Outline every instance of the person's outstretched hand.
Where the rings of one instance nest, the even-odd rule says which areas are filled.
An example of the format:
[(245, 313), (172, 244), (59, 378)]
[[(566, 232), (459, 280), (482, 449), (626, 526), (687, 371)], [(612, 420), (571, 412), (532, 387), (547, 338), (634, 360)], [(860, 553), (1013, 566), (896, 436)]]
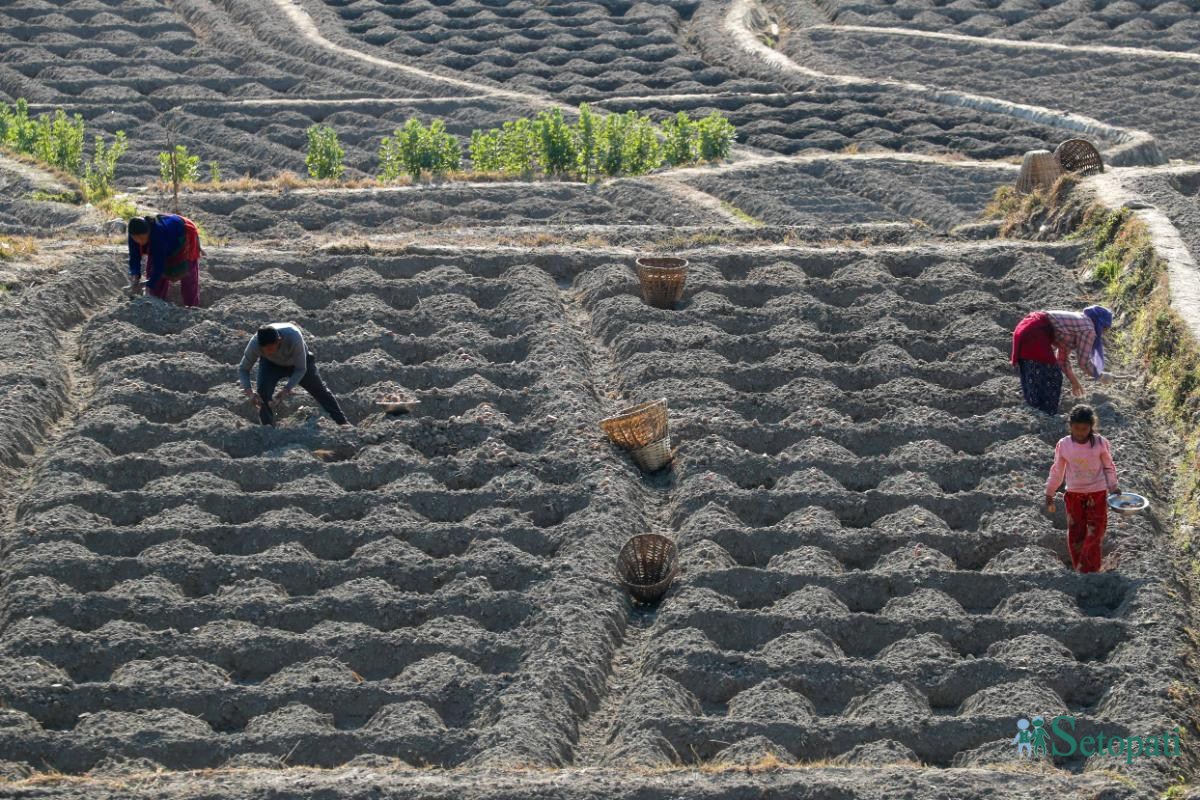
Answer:
[(253, 402), (256, 408), (261, 408), (262, 404), (262, 398), (252, 389), (247, 388), (243, 389), (243, 393), (247, 398)]
[(1082, 385), (1077, 379), (1072, 382), (1071, 390), (1072, 388), (1072, 393), (1075, 398), (1082, 398), (1084, 395), (1084, 390)]

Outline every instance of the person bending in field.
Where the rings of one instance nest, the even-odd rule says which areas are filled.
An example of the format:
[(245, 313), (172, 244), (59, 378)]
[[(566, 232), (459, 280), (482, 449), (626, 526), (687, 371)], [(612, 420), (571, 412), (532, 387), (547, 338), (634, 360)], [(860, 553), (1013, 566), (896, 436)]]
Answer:
[(1025, 316), (1013, 332), (1011, 362), (1018, 369), (1025, 403), (1049, 414), (1058, 414), (1064, 373), (1070, 383), (1073, 395), (1078, 398), (1083, 396), (1083, 387), (1070, 366), (1070, 354), (1074, 352), (1081, 370), (1100, 380), (1111, 380), (1111, 376), (1105, 373), (1103, 334), (1112, 324), (1112, 312), (1103, 306), (1093, 305), (1081, 312), (1057, 311), (1038, 311)]
[(143, 258), (146, 263), (146, 288), (150, 295), (166, 300), (171, 283), (179, 282), (183, 304), (188, 307), (199, 307), (199, 259), (203, 252), (200, 245), (198, 229), (192, 221), (179, 215), (158, 215), (132, 218), (128, 224), (129, 273), (131, 294), (138, 288), (143, 274)]
[(1068, 526), (1068, 547), (1074, 568), (1083, 573), (1098, 572), (1101, 566), (1103, 540), (1107, 525), (1107, 494), (1119, 492), (1118, 477), (1107, 439), (1096, 433), (1098, 422), (1096, 413), (1090, 406), (1076, 405), (1069, 414), (1069, 434), (1056, 444), (1054, 460), (1046, 486), (1046, 506), (1048, 513), (1055, 513), (1055, 496), (1065, 477), (1067, 487), (1065, 498)]
[[(261, 423), (268, 426), (274, 423), (273, 403), (289, 398), (296, 386), (301, 386), (313, 396), (336, 423), (342, 426), (351, 426), (337, 401), (320, 376), (313, 354), (308, 350), (301, 330), (294, 323), (272, 323), (259, 329), (247, 344), (239, 369), (239, 378), (244, 394), (254, 402), (258, 409)], [(257, 393), (250, 387), (250, 369), (260, 360), (257, 379)], [(289, 380), (276, 396), (275, 387), (284, 376)]]

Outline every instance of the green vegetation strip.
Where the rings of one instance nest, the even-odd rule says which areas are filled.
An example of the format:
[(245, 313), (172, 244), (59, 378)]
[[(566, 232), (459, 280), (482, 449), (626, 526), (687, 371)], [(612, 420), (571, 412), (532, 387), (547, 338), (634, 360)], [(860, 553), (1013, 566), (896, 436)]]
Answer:
[(1183, 318), (1171, 307), (1166, 262), (1156, 254), (1148, 228), (1127, 209), (1115, 211), (1096, 205), (1088, 208), (1076, 236), (1089, 242), (1090, 256), (1088, 262), (1091, 278), (1102, 287), (1105, 298), (1124, 319), (1117, 339), (1121, 349), (1139, 359), (1150, 380), (1159, 413), (1177, 432), (1186, 444), (1177, 471), (1175, 489), (1177, 508), (1188, 520), (1200, 520), (1200, 459), (1196, 448), (1200, 445), (1200, 349)]
[[(985, 214), (1002, 220), (1002, 235), (1044, 236), (1048, 230), (1087, 244), (1087, 253), (1082, 264), (1085, 278), (1096, 287), (1121, 321), (1116, 330), (1116, 343), (1123, 354), (1138, 361), (1148, 378), (1160, 418), (1179, 435), (1185, 445), (1176, 465), (1174, 480), (1176, 510), (1191, 526), (1200, 523), (1200, 347), (1183, 318), (1171, 307), (1167, 262), (1157, 254), (1148, 228), (1129, 208), (1114, 210), (1083, 199), (1074, 192), (1076, 180), (1066, 176), (1049, 191), (1020, 197), (1008, 187), (1001, 188)], [(1179, 544), (1189, 553), (1193, 545), (1188, 535), (1179, 535)], [(1200, 578), (1200, 559), (1193, 558), (1193, 571)]]

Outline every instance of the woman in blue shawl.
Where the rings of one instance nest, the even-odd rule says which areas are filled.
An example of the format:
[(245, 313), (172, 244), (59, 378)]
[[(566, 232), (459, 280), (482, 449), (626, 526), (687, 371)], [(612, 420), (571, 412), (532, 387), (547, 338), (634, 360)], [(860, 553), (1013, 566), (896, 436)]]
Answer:
[(1083, 396), (1083, 388), (1070, 366), (1070, 356), (1073, 351), (1081, 370), (1099, 380), (1107, 380), (1103, 335), (1112, 324), (1112, 312), (1103, 306), (1093, 305), (1080, 312), (1060, 311), (1036, 311), (1024, 318), (1014, 330), (1011, 362), (1019, 370), (1024, 397), (1028, 404), (1050, 414), (1058, 413), (1064, 374), (1070, 382), (1073, 394), (1077, 397)]

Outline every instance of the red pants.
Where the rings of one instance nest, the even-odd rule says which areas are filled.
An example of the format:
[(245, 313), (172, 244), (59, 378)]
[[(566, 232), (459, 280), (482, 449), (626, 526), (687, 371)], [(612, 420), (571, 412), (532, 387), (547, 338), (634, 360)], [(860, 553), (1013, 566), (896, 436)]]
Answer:
[(1077, 493), (1068, 491), (1065, 495), (1065, 499), (1068, 527), (1068, 546), (1074, 568), (1081, 573), (1098, 572), (1101, 566), (1103, 541), (1107, 525), (1107, 492)]
[[(199, 261), (188, 262), (188, 271), (179, 281), (183, 306), (195, 307), (200, 305), (199, 292)], [(154, 285), (147, 287), (147, 293), (163, 300), (167, 300), (171, 282), (164, 277), (159, 279)]]

